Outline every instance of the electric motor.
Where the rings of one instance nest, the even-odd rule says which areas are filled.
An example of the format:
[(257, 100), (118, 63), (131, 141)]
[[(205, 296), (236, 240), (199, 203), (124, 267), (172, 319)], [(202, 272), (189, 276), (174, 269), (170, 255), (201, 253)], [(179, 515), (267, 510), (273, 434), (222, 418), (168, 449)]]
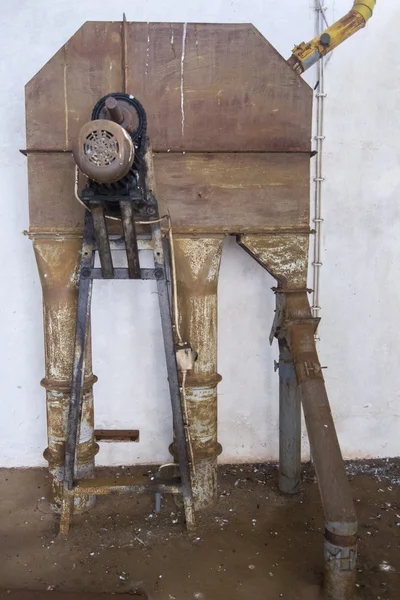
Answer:
[(128, 132), (120, 125), (110, 120), (100, 119), (88, 122), (82, 127), (74, 144), (73, 155), (76, 163), (81, 171), (87, 175), (90, 179), (99, 183), (112, 183), (118, 181), (127, 175), (133, 164), (135, 153), (133, 141)]

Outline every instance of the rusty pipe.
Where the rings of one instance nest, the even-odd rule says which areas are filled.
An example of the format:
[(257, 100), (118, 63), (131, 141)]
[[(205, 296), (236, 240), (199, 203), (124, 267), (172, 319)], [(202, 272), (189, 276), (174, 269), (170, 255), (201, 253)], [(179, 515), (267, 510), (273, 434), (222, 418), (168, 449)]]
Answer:
[(217, 441), (217, 386), (221, 378), (217, 371), (217, 290), (219, 270), (222, 248), (223, 236), (199, 238), (175, 236), (174, 240), (177, 284), (179, 323), (181, 333), (184, 340), (189, 342), (198, 356), (193, 370), (187, 372), (185, 390), (191, 441), (195, 466), (195, 478), (193, 489), (195, 509), (200, 510), (213, 504), (217, 496), (217, 458), (221, 448)]
[(356, 539), (357, 529), (357, 518), (337, 436), (314, 339), (315, 321), (312, 317), (306, 293), (287, 294), (285, 300), (285, 335), (294, 360), (297, 382), (301, 400), (325, 518), (325, 587), (327, 600), (349, 600), (354, 598), (355, 586), (357, 547)]
[[(307, 271), (308, 239), (297, 236), (296, 243), (287, 236), (244, 236), (239, 239), (239, 244), (278, 280), (276, 292), (277, 306), (270, 339), (277, 336), (281, 350), (287, 345), (288, 353), (282, 357), (289, 361), (293, 357), (295, 372), (295, 379), (302, 404), (324, 512), (326, 525), (324, 545), (325, 555), (325, 596), (327, 600), (353, 600), (355, 591), (355, 569), (357, 553), (356, 541), (357, 521), (328, 399), (313, 335), (319, 320), (312, 317), (307, 297)], [(295, 415), (294, 404), (290, 403), (290, 414), (286, 414), (285, 431), (282, 436), (284, 444), (290, 439), (299, 443), (291, 422)], [(281, 454), (280, 467), (295, 467), (294, 455), (286, 454), (286, 450)], [(285, 385), (292, 385), (291, 371), (284, 373)], [(281, 400), (288, 400), (287, 389)]]
[[(65, 444), (70, 391), (78, 291), (78, 280), (77, 275), (81, 246), (81, 239), (77, 237), (69, 237), (37, 235), (34, 239), (34, 250), (43, 292), (43, 314), (45, 353), (45, 376), (41, 383), (46, 390), (47, 424), (48, 446), (43, 455), (48, 462), (51, 481), (51, 495), (50, 502), (55, 512), (60, 512), (63, 490)], [(76, 474), (77, 478), (89, 478), (94, 476), (94, 457), (98, 449), (94, 440), (93, 385), (97, 379), (92, 373), (90, 334), (89, 328), (86, 356), (82, 418), (79, 441), (77, 448)], [(92, 505), (95, 497), (76, 499), (75, 510), (82, 510)]]

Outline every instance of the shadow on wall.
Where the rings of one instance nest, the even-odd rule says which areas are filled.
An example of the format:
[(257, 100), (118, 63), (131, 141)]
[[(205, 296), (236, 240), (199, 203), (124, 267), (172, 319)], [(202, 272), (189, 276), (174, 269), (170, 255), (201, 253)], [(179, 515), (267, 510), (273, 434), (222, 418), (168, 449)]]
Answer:
[[(140, 430), (140, 442), (132, 444), (103, 444), (96, 463), (110, 465), (140, 463), (153, 463), (169, 460), (168, 446), (171, 441), (171, 416), (157, 299), (154, 282), (96, 282), (93, 297), (92, 319), (94, 371), (100, 378), (95, 387), (96, 428), (134, 428)], [(277, 347), (269, 345), (268, 338), (274, 315), (275, 297), (271, 289), (276, 281), (236, 244), (234, 236), (225, 240), (219, 282), (219, 373), (224, 377), (218, 388), (219, 398), (219, 440), (224, 448), (219, 462), (239, 462), (278, 459), (278, 378), (274, 370), (274, 361), (277, 357)]]

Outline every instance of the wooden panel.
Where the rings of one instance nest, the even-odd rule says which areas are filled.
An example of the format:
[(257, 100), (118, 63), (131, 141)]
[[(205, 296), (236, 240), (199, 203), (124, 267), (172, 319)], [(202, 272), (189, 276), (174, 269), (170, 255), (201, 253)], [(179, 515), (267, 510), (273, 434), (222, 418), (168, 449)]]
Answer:
[(310, 151), (312, 95), (311, 88), (290, 68), (282, 57), (252, 25), (182, 24), (158, 23), (132, 23), (127, 25), (127, 90), (141, 100), (147, 111), (151, 138), (154, 150), (229, 151)]
[[(269, 231), (279, 229), (306, 229), (309, 224), (309, 157), (304, 154), (282, 154), (235, 153), (201, 154), (162, 153), (154, 155), (154, 161), (160, 212), (164, 215), (168, 210), (171, 215), (175, 232), (240, 233)], [(74, 197), (74, 165), (72, 155), (68, 153), (57, 153), (45, 154), (30, 154), (28, 159), (30, 216), (30, 228), (32, 232), (48, 231), (81, 232), (83, 225), (83, 209)], [(109, 229), (115, 231), (113, 221)]]
[[(127, 23), (126, 30), (127, 91), (138, 97), (148, 113), (149, 129), (154, 149), (160, 151), (174, 150), (211, 151), (310, 151), (312, 92), (309, 87), (252, 25), (181, 24), (159, 23)], [(90, 118), (92, 108), (99, 98), (108, 93), (122, 91), (122, 45), (121, 22), (87, 22), (26, 86), (27, 136), (28, 148), (60, 150), (70, 148), (79, 127)]]
[(27, 142), (28, 148), (45, 149), (70, 149), (80, 127), (90, 119), (92, 110), (97, 101), (105, 94), (122, 89), (122, 63), (121, 22), (86, 22), (68, 42), (33, 78), (26, 86)]
[(26, 121), (26, 133), (27, 147), (34, 148), (57, 148), (62, 149), (68, 147), (68, 140), (64, 107), (65, 103), (63, 81), (66, 67), (64, 46), (51, 59), (29, 82), (25, 87)]
[(262, 232), (278, 228), (292, 229), (309, 227), (309, 156), (300, 154), (245, 154), (172, 154), (155, 154), (154, 161), (158, 197), (161, 213), (168, 211), (172, 218), (174, 230), (182, 232), (224, 232), (229, 233)]
[(29, 209), (30, 215), (30, 232), (49, 231), (80, 232), (83, 228), (83, 208), (74, 197), (74, 161), (71, 153), (36, 153), (28, 156)]

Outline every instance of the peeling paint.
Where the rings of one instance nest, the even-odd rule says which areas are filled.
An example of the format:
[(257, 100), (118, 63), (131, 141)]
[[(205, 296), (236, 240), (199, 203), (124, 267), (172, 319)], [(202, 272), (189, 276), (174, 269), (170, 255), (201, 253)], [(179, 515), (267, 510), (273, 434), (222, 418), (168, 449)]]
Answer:
[(291, 234), (284, 233), (272, 235), (244, 235), (240, 237), (240, 244), (283, 285), (289, 285), (290, 287), (305, 288), (307, 284), (308, 254), (309, 252), (309, 238), (308, 234)]
[(184, 337), (198, 354), (193, 371), (188, 372), (186, 382), (186, 394), (196, 474), (193, 492), (196, 510), (212, 505), (216, 499), (217, 489), (217, 458), (220, 448), (217, 442), (217, 385), (220, 380), (217, 370), (217, 292), (219, 270), (224, 236), (206, 238), (177, 237), (175, 241), (175, 250), (177, 269), (178, 301), (181, 332)]

